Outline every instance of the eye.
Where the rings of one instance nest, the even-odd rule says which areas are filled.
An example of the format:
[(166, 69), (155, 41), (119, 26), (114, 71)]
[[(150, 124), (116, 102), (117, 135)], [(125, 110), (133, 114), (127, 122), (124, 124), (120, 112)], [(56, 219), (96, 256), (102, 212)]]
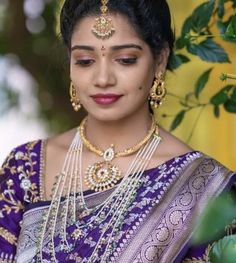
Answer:
[(94, 60), (90, 59), (79, 59), (81, 60), (76, 60), (75, 65), (78, 65), (82, 67), (88, 67), (94, 63)]
[(118, 61), (120, 64), (125, 65), (131, 65), (136, 63), (137, 62), (137, 58), (135, 57), (132, 57), (128, 58), (120, 58), (115, 60)]

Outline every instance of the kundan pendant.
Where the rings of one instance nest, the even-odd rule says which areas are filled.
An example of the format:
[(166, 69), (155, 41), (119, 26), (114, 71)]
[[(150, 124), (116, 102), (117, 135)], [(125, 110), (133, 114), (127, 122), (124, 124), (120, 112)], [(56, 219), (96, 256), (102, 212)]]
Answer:
[(121, 179), (121, 172), (118, 168), (117, 166), (113, 165), (109, 162), (105, 161), (106, 162), (99, 162), (89, 166), (86, 171), (85, 180), (86, 185), (92, 190), (99, 192), (110, 189), (110, 188), (114, 187), (117, 182)]

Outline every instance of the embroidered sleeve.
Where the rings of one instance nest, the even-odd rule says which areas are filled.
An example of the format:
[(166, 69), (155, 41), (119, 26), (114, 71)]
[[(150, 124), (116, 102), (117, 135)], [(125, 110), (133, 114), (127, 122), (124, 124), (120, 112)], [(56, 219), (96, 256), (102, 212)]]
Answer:
[(37, 153), (34, 148), (36, 143), (30, 143), (25, 145), (24, 145), (17, 148), (10, 153), (0, 170), (0, 263), (5, 262), (10, 263), (15, 262), (15, 258), (17, 247), (17, 243), (21, 228), (21, 223), (26, 204), (39, 201), (40, 197), (39, 196), (38, 182), (36, 179), (36, 175), (38, 170)]

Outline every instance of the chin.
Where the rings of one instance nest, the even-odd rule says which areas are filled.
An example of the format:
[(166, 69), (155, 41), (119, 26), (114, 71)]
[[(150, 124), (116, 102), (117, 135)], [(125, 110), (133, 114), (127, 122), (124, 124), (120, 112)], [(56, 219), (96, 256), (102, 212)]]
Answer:
[(126, 116), (122, 115), (120, 111), (119, 110), (119, 114), (117, 111), (113, 111), (105, 110), (107, 111), (97, 112), (88, 112), (88, 116), (89, 116), (94, 119), (98, 121), (105, 122), (110, 122), (119, 121), (123, 119), (128, 116)]

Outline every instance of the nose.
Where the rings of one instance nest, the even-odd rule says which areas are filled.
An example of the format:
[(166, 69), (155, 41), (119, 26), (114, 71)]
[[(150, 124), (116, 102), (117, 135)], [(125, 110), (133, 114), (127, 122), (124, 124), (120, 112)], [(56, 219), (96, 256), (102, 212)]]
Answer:
[(94, 84), (96, 87), (103, 88), (107, 88), (115, 85), (116, 84), (116, 80), (115, 75), (112, 68), (112, 65), (108, 65), (110, 64), (106, 61), (104, 60), (100, 62), (97, 68), (94, 73)]

